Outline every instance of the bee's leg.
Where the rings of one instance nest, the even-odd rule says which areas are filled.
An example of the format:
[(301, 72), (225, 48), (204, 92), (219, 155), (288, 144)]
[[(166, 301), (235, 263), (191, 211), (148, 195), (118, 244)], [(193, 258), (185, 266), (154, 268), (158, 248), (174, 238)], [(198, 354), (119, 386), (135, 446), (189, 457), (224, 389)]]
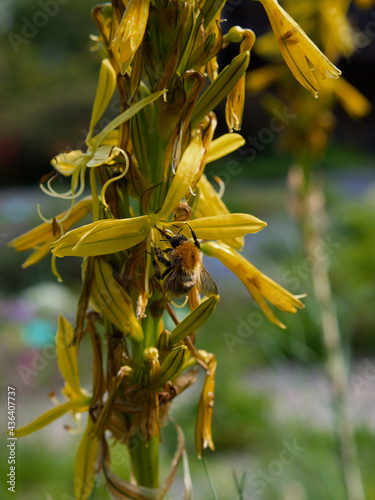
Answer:
[(172, 241), (172, 237), (162, 230), (157, 227), (155, 227), (162, 235), (163, 236), (170, 242)]
[(151, 258), (154, 270), (155, 276), (159, 281), (161, 278), (160, 269), (156, 261), (152, 255), (151, 254)]
[(166, 259), (162, 254), (163, 253), (167, 253), (173, 250), (173, 248), (168, 248), (162, 251), (157, 247), (155, 245), (154, 250), (159, 261), (160, 262), (169, 268), (172, 265), (171, 262)]
[(163, 274), (161, 276), (162, 281), (167, 275), (173, 271), (173, 267), (172, 266), (168, 268), (163, 272)]
[(195, 246), (199, 249), (200, 249), (200, 244), (194, 231), (191, 226), (187, 223), (188, 227), (189, 226)]

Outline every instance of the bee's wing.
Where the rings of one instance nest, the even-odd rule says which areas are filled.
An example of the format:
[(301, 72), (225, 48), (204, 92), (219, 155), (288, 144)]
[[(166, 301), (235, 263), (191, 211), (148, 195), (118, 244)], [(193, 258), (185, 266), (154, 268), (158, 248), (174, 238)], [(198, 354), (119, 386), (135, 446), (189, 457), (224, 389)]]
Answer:
[(201, 294), (207, 296), (217, 295), (218, 293), (217, 287), (215, 282), (212, 277), (202, 263), (201, 267), (199, 284), (198, 285), (198, 289)]

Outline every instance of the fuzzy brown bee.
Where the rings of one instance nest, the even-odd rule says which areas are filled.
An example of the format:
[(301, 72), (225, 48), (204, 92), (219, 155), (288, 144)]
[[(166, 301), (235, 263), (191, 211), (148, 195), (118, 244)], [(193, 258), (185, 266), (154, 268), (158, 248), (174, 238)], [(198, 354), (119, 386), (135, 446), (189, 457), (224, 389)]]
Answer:
[[(156, 278), (163, 281), (164, 297), (165, 301), (169, 302), (180, 295), (187, 294), (194, 286), (198, 287), (199, 292), (206, 296), (217, 295), (218, 292), (216, 284), (211, 276), (204, 266), (202, 262), (199, 242), (194, 231), (189, 225), (194, 243), (191, 243), (184, 235), (180, 234), (170, 235), (163, 231), (157, 228), (170, 244), (172, 246), (162, 250), (154, 246), (155, 255), (160, 263), (164, 265), (166, 269), (161, 273), (158, 263), (153, 258), (153, 264)], [(167, 254), (167, 258), (162, 254)]]

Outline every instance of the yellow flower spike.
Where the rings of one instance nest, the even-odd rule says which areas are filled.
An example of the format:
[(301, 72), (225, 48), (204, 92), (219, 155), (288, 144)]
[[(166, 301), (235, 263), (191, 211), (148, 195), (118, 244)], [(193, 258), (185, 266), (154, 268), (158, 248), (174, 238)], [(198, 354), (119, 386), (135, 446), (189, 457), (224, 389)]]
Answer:
[(216, 257), (242, 281), (250, 293), (259, 305), (269, 320), (282, 328), (287, 328), (275, 316), (267, 304), (264, 299), (268, 301), (279, 309), (286, 312), (295, 313), (297, 308), (304, 308), (303, 304), (299, 299), (262, 273), (246, 259), (235, 251), (226, 245), (213, 242), (209, 242), (201, 245), (201, 250), (208, 256)]
[(95, 98), (90, 123), (88, 137), (90, 139), (92, 135), (94, 128), (106, 109), (111, 99), (116, 87), (116, 73), (108, 59), (102, 59), (99, 75), (99, 80)]
[(79, 446), (75, 459), (74, 488), (74, 492), (76, 500), (86, 500), (90, 495), (95, 484), (96, 470), (96, 462), (99, 448), (99, 444), (97, 435), (91, 435), (94, 424), (90, 416), (89, 415), (86, 429)]
[(317, 78), (323, 79), (327, 77), (332, 78), (338, 78), (341, 73), (318, 48), (309, 38), (296, 22), (292, 19), (278, 3), (277, 0), (259, 0), (265, 9), (270, 21), (275, 36), (284, 59), (294, 76), (299, 82), (303, 86), (310, 91), (313, 96), (317, 98), (320, 87)]
[(202, 357), (209, 368), (209, 372), (206, 376), (199, 404), (196, 423), (195, 434), (196, 449), (198, 458), (201, 458), (202, 451), (208, 447), (212, 450), (215, 449), (212, 437), (211, 425), (214, 401), (215, 379), (215, 375), (217, 364), (216, 358), (213, 354), (200, 350), (199, 352)]
[(259, 219), (248, 214), (225, 214), (200, 218), (192, 220), (186, 225), (182, 222), (165, 224), (164, 227), (174, 232), (177, 224), (181, 229), (181, 234), (191, 238), (191, 232), (189, 225), (196, 233), (199, 239), (213, 240), (230, 239), (244, 236), (250, 233), (255, 233), (264, 228), (267, 224)]
[(124, 13), (114, 37), (111, 43), (111, 47), (118, 50), (120, 55), (121, 74), (125, 74), (134, 56), (136, 51), (141, 43), (146, 29), (149, 11), (150, 0), (130, 0)]
[[(241, 129), (243, 115), (245, 95), (245, 80), (246, 76), (245, 72), (228, 95), (227, 98), (225, 110), (225, 115), (228, 128), (230, 132)], [(225, 38), (233, 42), (237, 43), (241, 42), (240, 49), (240, 53), (246, 51), (250, 52), (255, 42), (256, 37), (253, 31), (249, 29), (243, 29), (238, 26), (235, 26), (230, 29)]]
[(176, 173), (174, 177), (163, 204), (158, 214), (158, 218), (161, 220), (167, 220), (172, 212), (182, 199), (192, 183), (200, 166), (203, 155), (203, 149), (201, 135), (197, 133), (186, 149), (176, 169)]
[(138, 343), (143, 340), (143, 331), (137, 319), (133, 308), (131, 299), (125, 290), (117, 281), (113, 275), (113, 270), (112, 266), (101, 258), (95, 258), (93, 266), (93, 277), (91, 287), (91, 294), (90, 298), (94, 309), (101, 313), (112, 322), (114, 326), (133, 342)]
[(246, 141), (240, 134), (233, 133), (229, 133), (223, 135), (216, 139), (212, 141), (209, 147), (205, 160), (206, 164), (221, 158), (235, 151), (239, 148), (244, 145)]
[(172, 349), (167, 355), (161, 365), (160, 369), (158, 382), (159, 386), (163, 386), (170, 380), (174, 378), (179, 375), (183, 368), (186, 361), (189, 356), (189, 351), (186, 345), (178, 346)]
[(73, 256), (87, 257), (90, 256), (103, 255), (121, 251), (131, 247), (143, 241), (148, 235), (153, 220), (151, 216), (142, 216), (133, 218), (100, 220), (78, 228), (67, 233), (64, 236), (54, 243), (52, 253), (58, 257)]
[(197, 330), (207, 321), (209, 317), (215, 310), (220, 297), (217, 295), (208, 298), (201, 302), (198, 307), (189, 313), (171, 332), (170, 342), (172, 346), (185, 338), (192, 333)]

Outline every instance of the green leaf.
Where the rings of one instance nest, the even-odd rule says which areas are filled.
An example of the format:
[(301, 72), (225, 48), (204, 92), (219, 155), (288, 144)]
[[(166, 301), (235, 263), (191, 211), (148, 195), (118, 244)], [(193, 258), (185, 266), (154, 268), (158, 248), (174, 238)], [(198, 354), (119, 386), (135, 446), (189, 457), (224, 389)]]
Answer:
[(114, 119), (96, 136), (92, 140), (96, 148), (98, 147), (108, 134), (118, 127), (123, 123), (131, 119), (135, 115), (143, 108), (157, 99), (167, 91), (165, 90), (161, 90), (150, 95), (146, 97), (134, 104), (128, 109), (119, 115)]

